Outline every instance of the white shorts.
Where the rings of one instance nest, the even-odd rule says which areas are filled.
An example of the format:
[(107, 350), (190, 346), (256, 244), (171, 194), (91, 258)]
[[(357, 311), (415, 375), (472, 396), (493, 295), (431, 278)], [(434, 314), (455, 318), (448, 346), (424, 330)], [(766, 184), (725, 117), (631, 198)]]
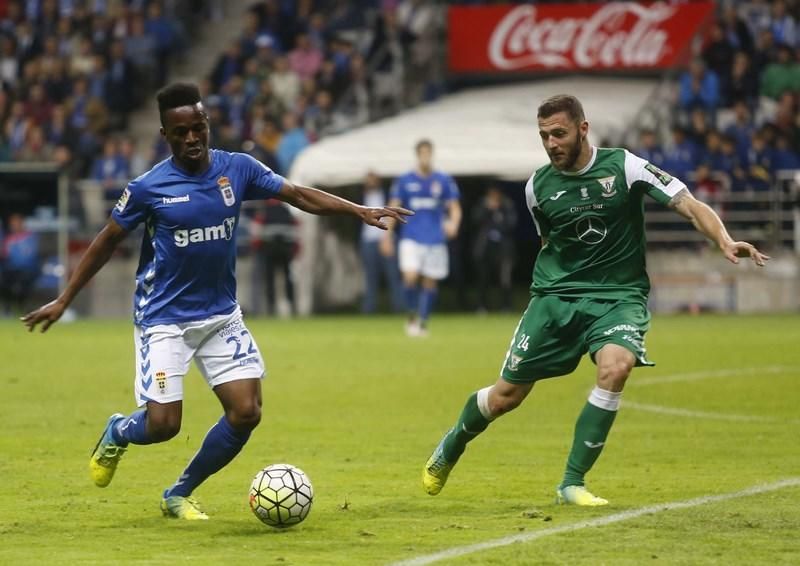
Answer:
[(136, 356), (135, 393), (137, 405), (142, 406), (147, 402), (168, 403), (183, 399), (183, 377), (188, 372), (190, 363), (193, 358), (210, 387), (237, 380), (262, 378), (265, 372), (264, 362), (252, 336), (245, 326), (240, 309), (238, 306), (231, 314), (214, 316), (202, 321), (160, 325), (145, 328), (134, 326), (134, 336)]
[(415, 272), (427, 278), (439, 280), (446, 278), (449, 272), (449, 258), (446, 244), (436, 244), (432, 245), (422, 244), (410, 239), (400, 239), (398, 252), (399, 258), (399, 265), (401, 272)]

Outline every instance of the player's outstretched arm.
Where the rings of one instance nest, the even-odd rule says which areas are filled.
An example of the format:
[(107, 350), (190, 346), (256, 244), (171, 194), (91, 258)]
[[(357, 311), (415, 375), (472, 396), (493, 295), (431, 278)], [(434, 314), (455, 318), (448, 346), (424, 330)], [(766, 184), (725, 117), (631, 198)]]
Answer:
[(683, 189), (671, 199), (669, 206), (691, 221), (695, 228), (717, 244), (727, 259), (733, 263), (738, 264), (740, 257), (750, 257), (756, 265), (763, 266), (770, 257), (760, 251), (750, 243), (742, 241), (734, 241), (728, 232), (720, 218), (712, 208), (694, 198), (687, 189)]
[(318, 189), (295, 184), (285, 181), (277, 198), (299, 209), (312, 214), (321, 215), (351, 215), (360, 218), (363, 222), (386, 230), (388, 225), (381, 218), (388, 218), (405, 223), (405, 216), (413, 214), (412, 211), (399, 207), (388, 206), (384, 207), (366, 207)]
[(56, 299), (25, 315), (21, 319), (29, 331), (33, 331), (37, 325), (41, 323), (41, 332), (45, 332), (53, 323), (57, 321), (78, 293), (107, 262), (120, 242), (127, 236), (127, 232), (112, 219), (109, 220), (105, 227), (98, 233), (81, 259), (63, 291)]

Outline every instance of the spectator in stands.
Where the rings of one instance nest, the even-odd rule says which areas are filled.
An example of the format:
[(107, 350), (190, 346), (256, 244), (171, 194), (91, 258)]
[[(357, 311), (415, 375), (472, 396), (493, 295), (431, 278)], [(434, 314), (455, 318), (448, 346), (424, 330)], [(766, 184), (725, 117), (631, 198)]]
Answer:
[(54, 154), (54, 147), (48, 143), (43, 127), (34, 122), (27, 130), (24, 142), (22, 146), (13, 156), (15, 161), (27, 162), (46, 161), (51, 161)]
[(55, 104), (62, 104), (70, 94), (72, 86), (71, 81), (67, 71), (67, 59), (61, 59), (55, 63), (47, 74), (43, 77), (46, 91), (49, 99)]
[[(380, 243), (384, 233), (380, 229), (365, 225), (361, 230), (359, 247), (364, 273), (365, 289), (361, 307), (362, 312), (366, 314), (374, 313), (377, 309), (381, 278), (386, 282), (390, 295), (393, 312), (402, 312), (404, 308), (403, 291), (396, 253), (390, 256), (383, 255), (380, 250)], [(366, 176), (363, 188), (364, 192), (362, 204), (370, 207), (377, 206), (381, 207), (386, 205), (386, 194), (376, 173), (369, 171)]]
[(657, 141), (657, 137), (654, 130), (649, 129), (643, 129), (640, 133), (640, 144), (636, 151), (636, 153), (649, 162), (658, 167), (663, 168), (664, 166), (665, 158), (663, 150)]
[(305, 122), (304, 126), (306, 130), (313, 139), (317, 139), (333, 131), (333, 101), (330, 93), (325, 90), (321, 90), (316, 93), (313, 104), (310, 105), (305, 113)]
[(723, 136), (720, 151), (719, 169), (718, 171), (731, 191), (737, 193), (746, 190), (747, 184), (746, 172), (741, 159), (737, 152), (735, 139), (727, 135)]
[(8, 118), (6, 119), (4, 131), (5, 137), (7, 141), (9, 150), (12, 156), (16, 154), (23, 146), (26, 138), (28, 128), (31, 126), (31, 120), (25, 114), (25, 107), (23, 102), (17, 100), (11, 104)]
[(316, 77), (316, 82), (319, 89), (327, 91), (333, 100), (338, 100), (342, 93), (346, 90), (347, 86), (346, 76), (338, 72), (335, 63), (330, 59), (326, 59), (322, 64), (320, 69)]
[(725, 133), (736, 141), (736, 146), (738, 154), (743, 157), (750, 148), (750, 142), (755, 129), (750, 111), (747, 105), (744, 101), (739, 101), (734, 106), (734, 122), (725, 129)]
[(707, 163), (701, 163), (695, 171), (693, 193), (697, 199), (711, 206), (720, 217), (723, 218), (723, 191), (721, 183), (712, 175), (712, 167)]
[(75, 133), (69, 125), (67, 121), (67, 117), (63, 105), (58, 104), (53, 106), (50, 120), (45, 126), (45, 131), (48, 142), (54, 145), (62, 145), (71, 146), (76, 143), (76, 138)]
[(725, 36), (728, 42), (735, 49), (750, 54), (754, 48), (753, 36), (744, 20), (739, 16), (736, 5), (732, 2), (728, 2), (724, 7), (722, 13), (722, 25)]
[(792, 48), (798, 46), (797, 39), (798, 41), (796, 23), (792, 15), (787, 12), (786, 2), (783, 0), (774, 0), (772, 3), (769, 21), (768, 28), (771, 31), (776, 43), (786, 45)]
[(756, 47), (752, 57), (752, 67), (761, 75), (769, 64), (775, 61), (777, 57), (777, 48), (771, 31), (767, 29), (763, 29), (757, 34)]
[(777, 134), (775, 142), (775, 148), (773, 154), (773, 164), (776, 171), (796, 170), (800, 170), (800, 157), (797, 152), (793, 150), (790, 137), (783, 134)]
[(798, 103), (800, 103), (800, 93), (785, 92), (780, 98), (777, 106), (772, 117), (769, 121), (768, 125), (778, 133), (782, 133), (792, 139), (800, 141), (800, 116), (798, 113)]
[(50, 120), (52, 116), (52, 104), (48, 98), (42, 83), (35, 83), (29, 88), (27, 99), (24, 104), (24, 109), (25, 115), (31, 119), (35, 125), (46, 125)]
[(671, 174), (680, 178), (687, 178), (690, 171), (694, 169), (697, 150), (696, 146), (688, 139), (683, 128), (677, 125), (672, 128), (672, 144), (664, 151), (664, 169)]
[(135, 108), (138, 97), (142, 94), (136, 86), (138, 74), (134, 65), (125, 53), (125, 44), (120, 40), (115, 40), (110, 47), (108, 71), (106, 76), (105, 93), (105, 103), (109, 109), (111, 122), (114, 129), (123, 129), (127, 127), (129, 113)]
[(235, 130), (237, 136), (241, 138), (245, 130), (245, 124), (250, 101), (247, 96), (244, 89), (244, 81), (241, 75), (233, 75), (222, 90), (222, 99), (221, 103), (225, 113), (227, 123), (231, 125)]
[(369, 65), (374, 69), (372, 77), (374, 106), (372, 114), (377, 118), (398, 112), (403, 106), (403, 50), (395, 10), (384, 8), (375, 20), (372, 41), (366, 57)]
[(437, 46), (437, 33), (436, 10), (432, 3), (421, 0), (402, 0), (397, 7), (397, 17), (404, 49), (406, 77), (404, 82), (406, 87), (406, 104), (415, 105), (422, 101), (433, 97), (435, 78)]
[(371, 106), (371, 90), (363, 57), (355, 54), (350, 60), (350, 67), (348, 75), (349, 87), (339, 101), (337, 113), (337, 122), (341, 124), (340, 129), (348, 129), (366, 124), (369, 120), (369, 113)]
[(690, 64), (689, 70), (682, 75), (680, 81), (679, 100), (680, 108), (687, 112), (698, 108), (710, 113), (716, 110), (720, 102), (720, 91), (719, 80), (716, 74), (707, 68), (701, 59), (694, 59)]
[(211, 73), (211, 80), (214, 92), (218, 92), (230, 79), (233, 76), (241, 73), (242, 69), (242, 65), (241, 46), (239, 40), (233, 40), (228, 46), (226, 50), (219, 56)]
[(8, 88), (12, 87), (16, 84), (19, 71), (19, 61), (17, 57), (17, 48), (16, 41), (13, 36), (3, 34), (0, 38), (0, 79), (4, 88)]
[(721, 147), (722, 145), (722, 138), (720, 134), (717, 130), (710, 130), (706, 136), (700, 161), (709, 167), (711, 171), (716, 171), (721, 167), (722, 159)]
[(94, 67), (94, 56), (92, 40), (88, 37), (84, 37), (80, 39), (77, 51), (72, 55), (70, 63), (70, 73), (73, 75), (87, 75), (91, 73)]
[(514, 232), (517, 222), (517, 214), (512, 202), (497, 186), (491, 185), (480, 203), (473, 208), (471, 220), (474, 238), (472, 244), (473, 260), (477, 272), (478, 288), (478, 310), (482, 312), (489, 311), (493, 307), (490, 290), (496, 283), (501, 308), (505, 311), (510, 311), (512, 303), (512, 272), (514, 260)]
[(687, 134), (689, 139), (699, 151), (704, 146), (706, 137), (711, 128), (709, 124), (709, 116), (702, 108), (696, 108), (691, 111), (689, 129)]
[(745, 52), (739, 51), (734, 56), (729, 82), (725, 86), (724, 106), (729, 107), (739, 101), (743, 101), (751, 108), (755, 108), (759, 92), (758, 81), (758, 75), (752, 66), (750, 58)]
[(744, 163), (747, 173), (747, 182), (749, 190), (758, 191), (769, 191), (772, 186), (774, 171), (772, 160), (772, 152), (766, 143), (765, 134), (761, 131), (756, 131), (753, 135), (751, 141), (751, 146), (746, 155)]
[(24, 218), (21, 214), (13, 213), (8, 218), (8, 232), (2, 242), (2, 247), (0, 251), (0, 297), (2, 301), (4, 314), (8, 315), (14, 312), (24, 312), (25, 303), (33, 288), (34, 283), (39, 274), (39, 242), (38, 235), (25, 229)]
[(272, 90), (285, 108), (291, 108), (300, 91), (300, 81), (299, 77), (289, 66), (288, 58), (284, 56), (278, 56), (274, 62), (274, 66), (269, 78), (272, 86)]
[(732, 64), (734, 56), (734, 48), (725, 34), (722, 25), (718, 22), (713, 22), (710, 27), (708, 34), (708, 40), (702, 51), (702, 57), (708, 69), (714, 72), (719, 78), (723, 86), (729, 83)]
[(283, 134), (276, 150), (276, 157), (280, 165), (280, 170), (284, 175), (288, 175), (295, 158), (310, 143), (307, 135), (303, 128), (299, 127), (297, 116), (292, 112), (286, 112), (282, 118), (282, 122)]
[(156, 0), (150, 2), (147, 7), (147, 16), (144, 22), (145, 33), (155, 39), (156, 75), (155, 87), (160, 87), (166, 82), (170, 57), (182, 49), (181, 33), (177, 25), (178, 21), (166, 18), (163, 14), (163, 8), (160, 1)]
[(271, 154), (275, 155), (282, 139), (282, 133), (274, 119), (268, 116), (263, 122), (262, 128), (254, 137), (254, 141), (264, 150)]
[(118, 195), (130, 177), (129, 164), (119, 150), (119, 146), (117, 141), (114, 137), (109, 137), (104, 141), (102, 155), (97, 157), (92, 164), (90, 174), (90, 178), (100, 183), (108, 196)]
[(155, 88), (159, 79), (160, 65), (158, 58), (156, 39), (145, 31), (145, 18), (140, 14), (135, 14), (131, 17), (129, 34), (124, 38), (125, 53), (129, 59), (136, 67), (139, 79), (145, 82), (148, 88)]
[(311, 42), (309, 35), (306, 33), (299, 33), (295, 39), (295, 47), (290, 52), (288, 56), (290, 69), (302, 80), (306, 80), (315, 76), (320, 69), (323, 59), (323, 52)]
[(761, 80), (761, 86), (760, 91), (762, 95), (777, 100), (783, 93), (788, 92), (795, 93), (800, 91), (800, 64), (794, 58), (793, 50), (788, 45), (780, 45), (777, 50), (777, 60), (766, 67)]

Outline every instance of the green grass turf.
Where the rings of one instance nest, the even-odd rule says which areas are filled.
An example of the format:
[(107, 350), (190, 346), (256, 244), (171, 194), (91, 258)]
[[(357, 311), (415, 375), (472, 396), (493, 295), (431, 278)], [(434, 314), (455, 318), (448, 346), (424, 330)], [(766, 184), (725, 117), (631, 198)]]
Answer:
[[(495, 379), (517, 317), (437, 316), (428, 340), (408, 340), (398, 318), (327, 317), (293, 321), (248, 320), (268, 364), (263, 421), (240, 457), (196, 491), (213, 520), (199, 525), (163, 519), (158, 509), (161, 491), (176, 478), (221, 410), (194, 368), (185, 381), (184, 423), (180, 436), (163, 445), (130, 448), (109, 488), (94, 488), (87, 474), (88, 455), (109, 413), (132, 411), (133, 339), (129, 322), (91, 321), (56, 325), (46, 335), (28, 334), (14, 321), (0, 322), (0, 415), (0, 564), (148, 563), (380, 564), (520, 533), (566, 525), (649, 505), (729, 492), (800, 475), (800, 324), (797, 316), (655, 317), (648, 339), (649, 355), (659, 366), (635, 371), (623, 399), (642, 404), (759, 419), (734, 421), (658, 414), (631, 408), (621, 411), (604, 453), (589, 478), (592, 489), (613, 503), (604, 509), (561, 508), (553, 504), (576, 417), (593, 382), (594, 371), (587, 359), (574, 375), (540, 383), (522, 408), (498, 421), (470, 446), (442, 494), (432, 499), (421, 490), (420, 469), (443, 432), (453, 423), (468, 394)], [(800, 487), (786, 489), (543, 538), (465, 556), (445, 563), (494, 564), (800, 564)], [(316, 491), (315, 505), (306, 523), (285, 532), (264, 527), (250, 514), (245, 494), (257, 469), (279, 461), (295, 464), (308, 472)], [(733, 370), (731, 375), (652, 384), (655, 377)]]

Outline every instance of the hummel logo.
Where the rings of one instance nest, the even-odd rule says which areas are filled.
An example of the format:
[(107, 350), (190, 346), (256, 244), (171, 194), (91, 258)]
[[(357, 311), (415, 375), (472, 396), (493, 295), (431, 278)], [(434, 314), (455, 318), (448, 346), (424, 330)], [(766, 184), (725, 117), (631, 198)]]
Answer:
[(559, 191), (554, 195), (550, 197), (550, 200), (554, 200), (552, 201), (558, 200), (561, 196), (567, 192), (568, 191), (562, 190), (560, 191)]
[(588, 441), (584, 441), (584, 444), (589, 448), (593, 448), (591, 449), (603, 447), (604, 443), (605, 442), (599, 442), (595, 443)]

